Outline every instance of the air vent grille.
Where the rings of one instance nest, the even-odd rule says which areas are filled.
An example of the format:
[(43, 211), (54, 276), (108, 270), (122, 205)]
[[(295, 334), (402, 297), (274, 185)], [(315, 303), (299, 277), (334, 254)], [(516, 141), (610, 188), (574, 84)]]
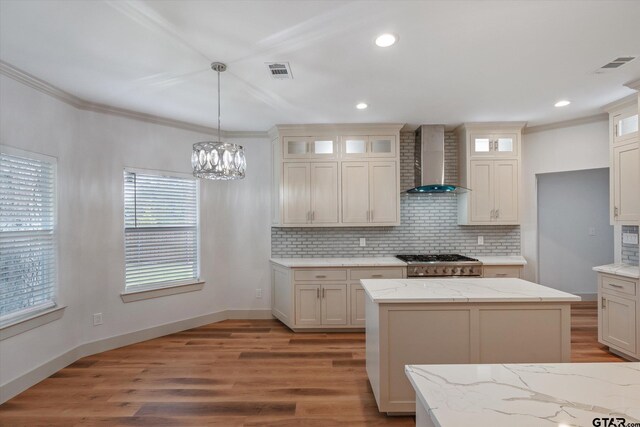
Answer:
[(601, 73), (622, 67), (637, 58), (634, 56), (622, 56), (624, 57), (619, 57), (608, 63), (603, 66), (596, 71), (596, 73)]
[(287, 79), (293, 79), (290, 66), (288, 62), (274, 62), (272, 63), (266, 63), (269, 71), (270, 76), (274, 79), (280, 80)]

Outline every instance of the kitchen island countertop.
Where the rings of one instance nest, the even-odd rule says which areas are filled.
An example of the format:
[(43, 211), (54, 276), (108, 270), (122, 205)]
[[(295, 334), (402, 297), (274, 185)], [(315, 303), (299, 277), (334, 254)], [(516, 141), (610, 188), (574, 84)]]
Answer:
[[(573, 426), (610, 425), (597, 418), (625, 418), (627, 425), (640, 422), (640, 363), (562, 363), (558, 364), (501, 364), (435, 365), (406, 365), (405, 372), (416, 392), (417, 400), (417, 426), (461, 426), (466, 425), (489, 426), (538, 426), (542, 425)], [(617, 420), (615, 425), (623, 425)]]
[(370, 299), (375, 303), (471, 302), (556, 302), (581, 301), (580, 297), (554, 289), (516, 278), (433, 278), (429, 279), (377, 279), (360, 280)]

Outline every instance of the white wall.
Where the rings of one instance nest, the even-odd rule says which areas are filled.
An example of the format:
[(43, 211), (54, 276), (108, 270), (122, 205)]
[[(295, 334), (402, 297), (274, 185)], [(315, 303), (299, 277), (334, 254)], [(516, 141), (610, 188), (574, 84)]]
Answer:
[[(201, 278), (206, 282), (204, 290), (125, 304), (120, 299), (124, 275), (123, 224), (123, 168), (130, 167), (190, 173), (191, 144), (210, 138), (206, 135), (106, 114), (80, 110), (4, 76), (0, 76), (0, 143), (25, 150), (47, 154), (58, 158), (59, 270), (60, 303), (68, 306), (62, 319), (0, 342), (0, 384), (5, 384), (80, 344), (229, 309), (268, 309), (270, 305), (268, 288), (270, 243), (270, 169), (268, 140), (244, 140), (248, 164), (247, 179), (235, 182), (201, 181)], [(91, 322), (91, 313), (103, 312), (104, 324), (95, 328)], [(253, 298), (257, 287), (263, 288), (264, 299)]]
[(521, 218), (522, 222), (521, 233), (522, 255), (527, 259), (528, 264), (525, 268), (525, 279), (538, 282), (537, 272), (538, 268), (537, 251), (537, 207), (536, 174), (590, 169), (609, 168), (609, 147), (608, 120), (599, 120), (593, 122), (553, 129), (544, 130), (525, 134), (523, 138), (522, 157), (522, 177)]

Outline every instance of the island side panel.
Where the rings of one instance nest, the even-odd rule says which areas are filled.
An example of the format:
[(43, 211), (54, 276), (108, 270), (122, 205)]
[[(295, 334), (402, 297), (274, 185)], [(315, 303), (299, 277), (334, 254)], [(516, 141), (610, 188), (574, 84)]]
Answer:
[(379, 305), (373, 301), (369, 295), (365, 293), (365, 317), (366, 321), (365, 325), (366, 337), (366, 368), (369, 379), (378, 407), (381, 405), (380, 392), (380, 380), (381, 364), (380, 357), (381, 355), (380, 340)]

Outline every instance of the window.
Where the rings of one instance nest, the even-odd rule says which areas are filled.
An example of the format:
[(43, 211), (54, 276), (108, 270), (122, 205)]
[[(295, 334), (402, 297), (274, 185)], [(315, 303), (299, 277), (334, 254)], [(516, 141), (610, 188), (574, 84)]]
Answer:
[(195, 178), (162, 172), (124, 170), (125, 269), (126, 292), (152, 289), (198, 281), (199, 273), (198, 186)]
[(56, 305), (57, 268), (56, 218), (56, 159), (46, 156), (2, 147), (0, 154), (0, 251), (2, 255), (0, 262), (0, 325), (6, 325), (38, 313)]

